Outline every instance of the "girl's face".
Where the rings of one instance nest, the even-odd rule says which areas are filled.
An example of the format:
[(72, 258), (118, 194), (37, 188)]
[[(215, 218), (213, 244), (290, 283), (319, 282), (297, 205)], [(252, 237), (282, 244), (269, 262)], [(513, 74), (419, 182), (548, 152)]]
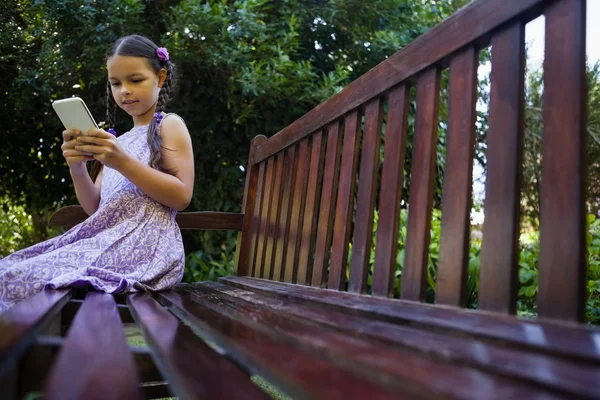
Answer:
[(157, 75), (151, 67), (147, 59), (143, 57), (125, 56), (114, 55), (107, 60), (108, 79), (110, 83), (113, 97), (118, 106), (132, 116), (136, 126), (141, 125), (146, 125), (150, 123), (154, 113), (158, 99), (159, 92), (166, 78), (166, 70), (161, 69)]

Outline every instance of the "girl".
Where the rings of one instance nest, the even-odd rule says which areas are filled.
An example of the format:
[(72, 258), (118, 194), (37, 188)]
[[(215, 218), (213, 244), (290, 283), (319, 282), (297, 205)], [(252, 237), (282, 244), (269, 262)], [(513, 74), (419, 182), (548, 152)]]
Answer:
[[(110, 293), (120, 293), (139, 290), (159, 290), (168, 288), (180, 282), (184, 267), (184, 254), (180, 231), (175, 221), (176, 211), (184, 209), (190, 202), (193, 190), (194, 170), (191, 140), (185, 123), (177, 115), (164, 113), (166, 102), (173, 89), (174, 69), (167, 51), (143, 36), (134, 35), (119, 39), (107, 53), (106, 62), (108, 72), (107, 93), (109, 126), (114, 126), (116, 107), (121, 108), (133, 118), (133, 129), (117, 138), (113, 130), (93, 129), (84, 134), (70, 130), (63, 131), (63, 154), (69, 167), (78, 201), (90, 217), (62, 235), (14, 253), (0, 260), (0, 313), (16, 302), (47, 288), (88, 287)], [(94, 162), (91, 175), (87, 173), (86, 161)]]

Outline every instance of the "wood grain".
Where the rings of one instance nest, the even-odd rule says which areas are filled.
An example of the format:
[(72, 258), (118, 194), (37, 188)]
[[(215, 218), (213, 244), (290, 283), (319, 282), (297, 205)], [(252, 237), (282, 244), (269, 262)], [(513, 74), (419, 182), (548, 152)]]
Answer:
[(14, 368), (19, 358), (23, 353), (35, 340), (44, 327), (58, 315), (71, 296), (70, 290), (61, 290), (43, 291), (17, 303), (5, 312), (0, 315), (0, 378), (2, 378)]
[(248, 275), (252, 276), (256, 276), (257, 264), (257, 256), (259, 244), (260, 231), (261, 221), (263, 217), (264, 194), (265, 188), (265, 177), (266, 163), (263, 162), (257, 166), (258, 171), (257, 174), (258, 175), (256, 192), (255, 205), (253, 213), (252, 225), (249, 232), (251, 244), (249, 255), (249, 262)]
[(307, 169), (310, 161), (310, 155), (308, 145), (308, 138), (302, 141), (298, 144), (298, 148), (296, 172), (296, 176), (294, 180), (294, 187), (292, 197), (291, 217), (289, 222), (290, 226), (285, 260), (284, 263), (284, 282), (295, 282), (296, 278), (298, 257), (299, 259), (301, 233), (304, 216), (305, 208), (307, 177), (308, 173)]
[(283, 169), (283, 163), (285, 154), (283, 152), (276, 155), (273, 189), (271, 194), (272, 198), (270, 210), (268, 218), (268, 229), (265, 258), (262, 278), (271, 279), (273, 275), (273, 262), (275, 258), (275, 250), (278, 239), (278, 233), (280, 222), (281, 200)]
[(345, 122), (344, 137), (337, 200), (335, 208), (335, 218), (333, 236), (331, 262), (330, 270), (328, 280), (328, 289), (342, 290), (345, 284), (349, 241), (351, 236), (352, 218), (352, 214), (354, 203), (354, 197), (360, 140), (360, 132), (361, 128), (358, 109), (345, 116)]
[(268, 226), (270, 214), (270, 210), (273, 203), (272, 191), (273, 187), (275, 165), (273, 156), (262, 163), (266, 163), (264, 186), (264, 191), (262, 199), (262, 205), (257, 244), (257, 249), (254, 272), (253, 276), (258, 277), (263, 277), (265, 255), (266, 251), (267, 237), (270, 232)]
[(542, 140), (542, 163), (540, 197), (540, 245), (538, 310), (540, 316), (571, 321), (583, 322), (585, 310), (586, 287), (585, 276), (586, 267), (585, 174), (585, 142), (587, 122), (586, 41), (586, 2), (577, 0), (561, 0), (550, 5), (546, 11), (546, 49), (544, 65), (544, 126)]
[[(469, 337), (462, 337), (384, 321), (374, 321), (369, 316), (357, 315), (330, 307), (314, 306), (293, 298), (286, 298), (284, 302), (280, 297), (237, 288), (214, 282), (205, 282), (186, 286), (187, 290), (208, 299), (219, 297), (219, 304), (243, 313), (257, 321), (277, 326), (284, 330), (284, 334), (300, 336), (299, 341), (311, 334), (295, 327), (291, 324), (310, 322), (318, 333), (316, 341), (326, 347), (323, 351), (333, 351), (338, 346), (327, 343), (334, 342), (342, 343), (349, 338), (368, 342), (375, 347), (380, 343), (390, 352), (380, 358), (391, 359), (397, 357), (399, 351), (410, 350), (412, 354), (421, 355), (432, 361), (460, 369), (465, 366), (476, 368), (495, 376), (499, 375), (535, 385), (535, 390), (545, 389), (565, 392), (572, 396), (593, 397), (600, 392), (600, 382), (597, 378), (599, 367), (575, 360), (568, 360), (532, 351), (524, 352), (520, 349), (508, 347)], [(370, 360), (361, 360), (362, 355), (353, 350), (332, 355), (339, 359), (351, 358), (347, 363), (367, 366)], [(479, 390), (487, 391), (480, 397), (489, 398), (489, 389), (484, 389), (480, 382), (475, 387), (455, 389), (470, 391), (475, 398)], [(344, 335), (339, 341), (328, 329)], [(429, 386), (434, 386), (432, 374), (424, 374), (430, 378)], [(388, 372), (402, 376), (401, 372), (388, 369)], [(448, 387), (449, 391), (456, 393), (453, 387)], [(286, 326), (291, 326), (290, 332), (286, 332)], [(372, 366), (376, 371), (379, 366)]]
[(402, 279), (401, 298), (408, 300), (422, 301), (424, 297), (428, 260), (433, 192), (434, 170), (436, 162), (437, 129), (439, 100), (440, 78), (440, 73), (437, 69), (432, 68), (422, 75), (417, 82), (417, 107), (415, 121), (415, 137), (413, 147), (407, 234), (405, 246), (405, 256)]
[(147, 294), (137, 293), (127, 297), (133, 316), (140, 327), (146, 341), (152, 350), (159, 369), (169, 382), (174, 395), (181, 399), (209, 398), (214, 399), (269, 399), (270, 397), (251, 382), (250, 377), (231, 361), (214, 350), (204, 342), (187, 326), (181, 323), (176, 317)]
[(322, 171), (324, 159), (323, 142), (323, 132), (322, 130), (311, 136), (310, 157), (310, 164), (308, 170), (308, 177), (306, 193), (306, 201), (304, 209), (304, 217), (302, 227), (299, 259), (298, 260), (298, 268), (296, 283), (301, 284), (310, 284), (312, 275), (312, 263), (314, 252), (316, 231), (317, 209), (322, 180), (323, 176)]
[(403, 182), (403, 174), (406, 144), (406, 133), (408, 117), (408, 97), (409, 91), (406, 86), (402, 85), (391, 91), (388, 102), (388, 111), (384, 151), (384, 158), (382, 172), (382, 181), (380, 195), (378, 226), (376, 240), (377, 245), (376, 249), (372, 291), (373, 295), (386, 297), (391, 295), (393, 291), (393, 281), (396, 268), (396, 262), (398, 243), (398, 231), (400, 219), (400, 210)]
[(466, 290), (467, 270), (469, 261), (470, 221), (472, 198), (472, 172), (474, 153), (477, 92), (477, 76), (478, 54), (472, 46), (454, 57), (451, 62), (448, 100), (449, 104), (446, 157), (442, 197), (442, 215), (440, 249), (437, 272), (436, 287), (436, 303), (460, 306), (466, 305)]
[(522, 350), (535, 351), (567, 359), (574, 359), (600, 367), (600, 347), (596, 346), (600, 339), (598, 329), (546, 319), (518, 319), (513, 316), (403, 300), (360, 295), (352, 293), (324, 290), (319, 288), (275, 282), (261, 281), (246, 277), (226, 277), (219, 281), (235, 287), (275, 296), (281, 300), (296, 299), (313, 307), (339, 310), (347, 314), (363, 316), (373, 321), (385, 321), (397, 324), (460, 337), (477, 338), (494, 343), (500, 343)]
[(98, 292), (89, 292), (78, 312), (68, 332), (66, 340), (48, 377), (45, 392), (49, 399), (98, 399), (115, 398), (140, 399), (141, 395), (138, 388), (138, 379), (132, 354), (128, 350), (124, 332), (115, 302), (112, 295)]
[(235, 259), (236, 276), (246, 276), (251, 274), (253, 259), (252, 255), (255, 245), (252, 232), (255, 228), (255, 212), (259, 175), (259, 169), (256, 164), (254, 156), (256, 147), (267, 140), (265, 136), (259, 135), (254, 138), (251, 143), (246, 172), (246, 178), (242, 206), (241, 210), (244, 213), (242, 231), (238, 234)]
[(485, 216), (481, 254), (479, 308), (506, 313), (514, 313), (516, 309), (517, 283), (517, 266), (519, 254), (518, 237), (520, 230), (520, 190), (523, 137), (524, 67), (525, 59), (524, 24), (518, 23), (505, 29), (492, 39), (492, 60), (491, 83), (489, 129), (487, 137), (487, 155), (486, 197), (484, 204)]
[(284, 184), (283, 188), (280, 220), (276, 243), (274, 269), (273, 280), (279, 281), (283, 279), (285, 261), (287, 257), (288, 241), (290, 226), (293, 195), (293, 189), (295, 186), (296, 170), (297, 166), (296, 157), (296, 146), (288, 148), (285, 152), (284, 175)]
[(383, 100), (376, 98), (367, 103), (365, 107), (365, 122), (358, 181), (358, 190), (354, 234), (352, 242), (352, 257), (350, 265), (350, 276), (348, 290), (354, 292), (361, 293), (366, 292), (369, 267), (369, 263), (373, 233), (373, 223), (380, 155), (380, 148), (383, 119)]
[(341, 152), (342, 134), (340, 131), (339, 120), (329, 125), (328, 130), (326, 153), (323, 177), (323, 183), (317, 228), (317, 234), (315, 246), (314, 266), (312, 272), (311, 285), (319, 287), (324, 285), (327, 278), (325, 273), (329, 264), (329, 257), (333, 233), (333, 228), (335, 212), (334, 206), (337, 200), (337, 187), (339, 176), (339, 168), (341, 157)]

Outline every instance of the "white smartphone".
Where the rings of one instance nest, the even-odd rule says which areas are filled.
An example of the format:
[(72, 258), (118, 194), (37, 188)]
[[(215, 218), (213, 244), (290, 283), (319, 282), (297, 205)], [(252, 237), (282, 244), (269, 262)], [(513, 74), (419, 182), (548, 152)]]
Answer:
[(66, 129), (80, 130), (83, 136), (89, 129), (97, 129), (98, 127), (84, 101), (78, 97), (69, 98), (58, 100), (53, 102), (52, 105), (55, 111)]

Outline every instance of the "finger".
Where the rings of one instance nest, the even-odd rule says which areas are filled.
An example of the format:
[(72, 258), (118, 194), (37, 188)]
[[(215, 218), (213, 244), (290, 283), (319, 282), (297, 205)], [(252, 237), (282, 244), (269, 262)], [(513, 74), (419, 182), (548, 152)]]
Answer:
[(68, 159), (67, 162), (68, 163), (76, 163), (84, 161), (93, 161), (94, 159), (94, 157), (90, 156), (80, 156), (78, 157), (73, 157)]
[(73, 148), (83, 153), (92, 154), (99, 154), (104, 153), (104, 149), (100, 146), (92, 145), (77, 145)]
[(113, 138), (115, 137), (111, 134), (107, 132), (102, 129), (91, 129), (86, 132), (86, 136), (97, 137), (106, 139)]
[(81, 133), (79, 130), (67, 129), (62, 132), (63, 138), (65, 142), (68, 141), (72, 140), (75, 137), (81, 135)]
[(74, 149), (68, 149), (64, 151), (63, 150), (63, 155), (65, 158), (69, 157), (88, 156), (92, 156), (92, 153), (79, 151)]
[(66, 150), (72, 149), (79, 143), (75, 140), (70, 140), (63, 142), (63, 144), (61, 146), (61, 150), (65, 151)]
[(79, 144), (84, 145), (88, 144), (100, 146), (105, 146), (110, 145), (111, 142), (110, 139), (103, 138), (101, 137), (89, 136), (85, 135), (87, 136), (80, 136), (76, 138), (76, 140)]

